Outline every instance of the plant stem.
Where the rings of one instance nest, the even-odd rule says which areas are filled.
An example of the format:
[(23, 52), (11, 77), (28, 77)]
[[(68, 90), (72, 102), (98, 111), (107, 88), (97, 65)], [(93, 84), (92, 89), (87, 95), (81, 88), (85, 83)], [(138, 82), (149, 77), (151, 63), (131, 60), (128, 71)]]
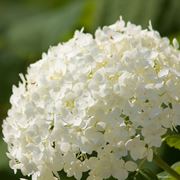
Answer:
[(146, 159), (143, 159), (139, 164), (135, 174), (135, 176), (137, 176), (140, 170), (144, 163), (145, 163)]
[(173, 169), (163, 160), (158, 156), (159, 155), (154, 154), (154, 158), (153, 159), (159, 167), (166, 171), (167, 172), (172, 176), (178, 180), (180, 180), (180, 174), (179, 174)]

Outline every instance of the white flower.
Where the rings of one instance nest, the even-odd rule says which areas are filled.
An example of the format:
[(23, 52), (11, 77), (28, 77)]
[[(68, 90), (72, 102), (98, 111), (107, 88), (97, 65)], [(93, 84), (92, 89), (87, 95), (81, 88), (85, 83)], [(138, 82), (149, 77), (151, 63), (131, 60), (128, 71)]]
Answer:
[(139, 159), (143, 159), (145, 157), (147, 149), (145, 146), (146, 145), (144, 141), (140, 140), (139, 136), (133, 139), (128, 140), (126, 144), (126, 147), (130, 152), (131, 157), (135, 160)]
[(154, 146), (155, 147), (160, 147), (161, 143), (161, 136), (166, 133), (166, 129), (162, 127), (160, 123), (159, 124), (155, 123), (150, 123), (152, 124), (147, 127), (143, 127), (142, 130), (142, 135), (144, 136), (144, 140), (150, 147)]
[(74, 37), (67, 42), (50, 48), (47, 53), (43, 53), (42, 59), (31, 65), (30, 66), (25, 77), (21, 74), (21, 81), (17, 87), (13, 86), (13, 93), (10, 99), (11, 107), (8, 113), (8, 117), (4, 120), (3, 127), (4, 140), (8, 145), (8, 156), (10, 160), (10, 167), (16, 172), (19, 168), (24, 175), (31, 176), (33, 180), (50, 180), (59, 179), (58, 171), (64, 170), (68, 176), (73, 176), (77, 179), (81, 179), (84, 172), (89, 172), (88, 180), (101, 180), (112, 176), (120, 180), (126, 179), (130, 172), (136, 171), (137, 167), (136, 160), (146, 159), (151, 162), (153, 158), (153, 148), (161, 146), (161, 138), (167, 131), (180, 124), (180, 95), (179, 91), (180, 87), (180, 54), (177, 40), (173, 40), (172, 46), (167, 38), (161, 38), (158, 32), (154, 31), (150, 24), (149, 29), (144, 30), (139, 26), (129, 23), (126, 24), (121, 18), (115, 24), (97, 29), (94, 37), (90, 34), (83, 33), (83, 30), (75, 32)]
[(137, 168), (137, 164), (131, 161), (127, 161), (125, 164), (125, 168), (129, 171), (135, 171)]

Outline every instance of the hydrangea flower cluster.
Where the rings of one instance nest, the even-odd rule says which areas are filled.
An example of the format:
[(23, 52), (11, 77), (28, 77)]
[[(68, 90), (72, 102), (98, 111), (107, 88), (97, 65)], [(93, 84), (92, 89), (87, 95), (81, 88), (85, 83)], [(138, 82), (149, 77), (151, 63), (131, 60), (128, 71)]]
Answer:
[(162, 136), (165, 135), (168, 129), (172, 129), (180, 124), (180, 55), (177, 40), (173, 40), (172, 46), (167, 38), (162, 38), (157, 31), (154, 31), (150, 24), (149, 29), (144, 29), (128, 22), (127, 24), (121, 19), (114, 24), (97, 29), (95, 33), (95, 37), (82, 31), (76, 31), (73, 38), (67, 42), (50, 48), (48, 52), (42, 55), (42, 59), (31, 65), (28, 69), (26, 76), (20, 75), (21, 81), (17, 87), (13, 86), (13, 94), (10, 99), (12, 106), (8, 113), (8, 117), (4, 120), (3, 127), (4, 140), (8, 145), (8, 156), (10, 159), (10, 167), (16, 172), (19, 168), (24, 175), (32, 176), (32, 180), (54, 180), (60, 178), (58, 172), (62, 170), (66, 172), (68, 177), (73, 176), (77, 179), (80, 180), (84, 172), (88, 172), (88, 180), (100, 180), (113, 177), (119, 180), (123, 180), (127, 178), (130, 172), (136, 171), (138, 167), (137, 161), (144, 159), (152, 162), (153, 154), (152, 149), (161, 146)]

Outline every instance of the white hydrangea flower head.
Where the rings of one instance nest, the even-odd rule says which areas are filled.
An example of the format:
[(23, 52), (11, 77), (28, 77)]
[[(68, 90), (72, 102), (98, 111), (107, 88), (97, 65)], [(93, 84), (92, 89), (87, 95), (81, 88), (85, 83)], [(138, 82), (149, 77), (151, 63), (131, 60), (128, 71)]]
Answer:
[(42, 55), (42, 59), (33, 64), (31, 64), (25, 76), (20, 75), (22, 81), (19, 83), (18, 87), (13, 86), (13, 93), (10, 99), (11, 104), (11, 108), (8, 112), (8, 117), (4, 120), (3, 127), (4, 140), (8, 145), (8, 156), (10, 159), (10, 166), (15, 172), (19, 169), (25, 175), (32, 176), (32, 180), (52, 180), (59, 179), (58, 172), (64, 170), (69, 177), (73, 175), (76, 179), (80, 180), (84, 172), (89, 172), (88, 180), (101, 180), (112, 176), (117, 179), (122, 180), (126, 179), (130, 172), (136, 171), (137, 167), (137, 160), (146, 159), (151, 161), (153, 157), (152, 148), (161, 147), (161, 137), (165, 134), (168, 129), (172, 129), (180, 124), (180, 54), (178, 42), (174, 39), (172, 46), (167, 38), (162, 38), (157, 31), (154, 31), (151, 26), (147, 29), (142, 29), (141, 26), (137, 26), (128, 22), (127, 24), (121, 19), (114, 24), (97, 29), (94, 37), (90, 34), (84, 33), (81, 31), (76, 31), (73, 38), (67, 42), (50, 48), (47, 53)]

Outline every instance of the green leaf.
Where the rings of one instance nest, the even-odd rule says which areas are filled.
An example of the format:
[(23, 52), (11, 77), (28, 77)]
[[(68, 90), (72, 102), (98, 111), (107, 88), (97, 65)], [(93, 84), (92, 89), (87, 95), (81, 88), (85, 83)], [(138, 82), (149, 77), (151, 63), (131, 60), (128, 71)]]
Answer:
[(158, 179), (161, 180), (174, 180), (176, 179), (172, 177), (166, 172), (164, 171), (158, 174)]
[[(165, 171), (164, 171), (158, 174), (158, 176), (159, 180), (175, 180), (177, 179), (173, 177)], [(177, 162), (171, 166), (172, 168), (173, 169), (180, 174), (180, 162)]]
[(165, 139), (166, 143), (171, 147), (173, 147), (180, 150), (180, 135), (169, 135), (171, 136), (167, 136)]
[(146, 168), (147, 169), (144, 169), (140, 170), (140, 175), (141, 173), (146, 180), (153, 180), (151, 179), (155, 180), (158, 180), (157, 175), (156, 177), (156, 173), (155, 175), (151, 170)]
[(180, 161), (175, 163), (171, 166), (171, 167), (180, 174)]

